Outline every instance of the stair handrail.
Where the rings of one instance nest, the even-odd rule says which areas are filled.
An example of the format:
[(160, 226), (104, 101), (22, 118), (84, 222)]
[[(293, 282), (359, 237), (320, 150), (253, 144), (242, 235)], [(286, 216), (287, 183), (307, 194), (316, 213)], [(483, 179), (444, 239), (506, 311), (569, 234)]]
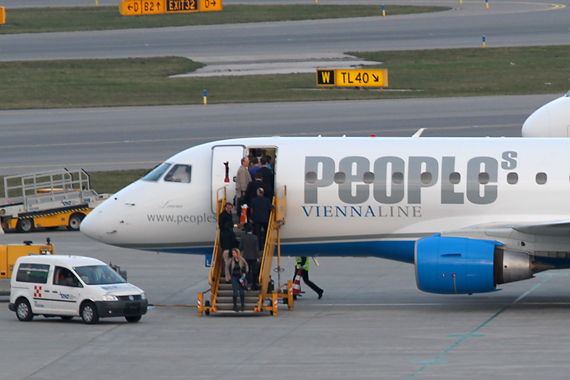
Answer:
[[(277, 240), (280, 227), (284, 224), (284, 219), (286, 215), (286, 184), (276, 190), (273, 200), (273, 204), (275, 207), (271, 212), (268, 227), (259, 277), (259, 282), (261, 286), (259, 297), (258, 309), (262, 310), (264, 301), (267, 296), (267, 292), (268, 288), (272, 264)], [(278, 247), (278, 252), (280, 255), (280, 247)]]
[[(211, 306), (215, 308), (221, 275), (223, 257), (220, 242), (220, 235), (219, 224), (216, 224), (216, 236), (213, 250), (212, 259), (208, 281), (211, 287)], [(219, 222), (219, 218), (222, 211), (225, 207), (226, 201), (226, 185), (216, 191), (217, 202), (216, 205), (217, 216), (216, 220)], [(220, 192), (223, 192), (223, 196), (220, 197)]]

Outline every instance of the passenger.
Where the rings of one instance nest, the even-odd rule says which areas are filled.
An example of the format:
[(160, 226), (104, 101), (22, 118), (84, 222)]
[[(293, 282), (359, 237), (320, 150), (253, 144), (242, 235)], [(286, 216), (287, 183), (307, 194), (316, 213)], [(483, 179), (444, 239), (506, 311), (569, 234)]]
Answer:
[(252, 166), (249, 170), (250, 175), (252, 179), (255, 179), (255, 175), (257, 171), (261, 166), (258, 158), (256, 157), (252, 157), (252, 158), (250, 161), (252, 165)]
[(249, 158), (244, 156), (241, 160), (241, 165), (237, 171), (235, 188), (236, 190), (236, 211), (239, 215), (241, 212), (241, 206), (243, 202), (243, 198), (245, 194), (247, 187), (252, 178), (248, 170), (249, 162)]
[(235, 248), (232, 251), (232, 257), (229, 261), (229, 263), (226, 267), (226, 281), (231, 281), (232, 285), (233, 293), (233, 310), (237, 312), (239, 311), (237, 304), (237, 296), (239, 291), (241, 303), (241, 311), (244, 311), (245, 307), (245, 292), (241, 280), (243, 276), (247, 275), (248, 271), (249, 271), (247, 262), (242, 258), (239, 249)]
[(232, 211), (233, 205), (231, 202), (227, 202), (225, 206), (224, 210), (220, 213), (218, 223), (219, 229), (222, 230), (225, 225), (229, 222), (233, 225), (233, 218), (231, 213)]
[(267, 167), (267, 162), (265, 158), (262, 158), (260, 162), (261, 162), (261, 167), (257, 172), (257, 173), (261, 173), (263, 177), (263, 181), (266, 185), (266, 197), (268, 197), (271, 201), (273, 197), (274, 181), (274, 175), (272, 170)]
[(324, 290), (320, 288), (315, 284), (309, 280), (309, 262), (305, 256), (296, 258), (295, 276), (299, 269), (301, 269), (301, 275), (304, 282), (314, 291), (318, 294), (318, 299), (322, 298)]
[[(261, 188), (265, 191), (263, 192), (266, 193), (267, 187), (265, 183), (263, 181), (263, 175), (258, 171), (255, 176), (255, 181), (250, 182), (246, 191), (244, 201), (248, 206), (252, 206), (250, 204), (253, 199), (257, 196), (257, 191), (260, 187)], [(249, 210), (250, 212), (251, 214), (251, 210)]]
[[(219, 239), (222, 252), (223, 261), (224, 265), (223, 268), (227, 266), (230, 256), (229, 255), (231, 250), (238, 247), (239, 243), (234, 232), (232, 222), (227, 222), (220, 231)], [(224, 273), (226, 271), (223, 269)]]
[(265, 156), (267, 163), (267, 167), (271, 170), (273, 171), (273, 168), (271, 164), (272, 157), (268, 155), (265, 155)]
[(254, 226), (255, 235), (257, 235), (259, 242), (259, 249), (263, 251), (263, 246), (265, 242), (265, 238), (267, 231), (271, 210), (276, 207), (269, 201), (269, 199), (264, 196), (264, 191), (262, 187), (257, 190), (257, 196), (250, 202), (249, 207), (251, 211), (251, 215)]
[(253, 232), (253, 228), (251, 224), (247, 224), (245, 228), (246, 234), (241, 237), (239, 245), (239, 248), (250, 269), (248, 273), (248, 280), (251, 285), (251, 290), (257, 290), (259, 287), (259, 272), (262, 254), (259, 249), (258, 237), (251, 232)]

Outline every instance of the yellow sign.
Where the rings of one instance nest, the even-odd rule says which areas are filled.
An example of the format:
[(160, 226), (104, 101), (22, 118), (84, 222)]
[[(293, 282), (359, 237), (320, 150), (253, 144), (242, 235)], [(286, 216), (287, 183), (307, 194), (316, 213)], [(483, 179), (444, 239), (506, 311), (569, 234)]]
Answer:
[(317, 69), (317, 86), (324, 86), (349, 87), (388, 87), (388, 71), (384, 69), (377, 69), (373, 70), (363, 69)]
[(356, 87), (388, 87), (388, 70), (374, 70), (352, 69), (348, 69), (346, 70), (336, 70), (336, 86), (345, 87), (355, 86)]
[(218, 11), (222, 11), (222, 0), (199, 0), (198, 3), (198, 8), (200, 12)]
[(143, 15), (150, 14), (163, 14), (165, 11), (165, 7), (164, 3), (169, 0), (141, 0), (141, 5), (142, 13)]
[(119, 11), (122, 16), (134, 16), (158, 14), (173, 13), (192, 13), (197, 12), (222, 11), (222, 0), (122, 0), (119, 5)]
[(119, 5), (119, 11), (122, 16), (142, 15), (142, 13), (141, 0), (122, 0)]

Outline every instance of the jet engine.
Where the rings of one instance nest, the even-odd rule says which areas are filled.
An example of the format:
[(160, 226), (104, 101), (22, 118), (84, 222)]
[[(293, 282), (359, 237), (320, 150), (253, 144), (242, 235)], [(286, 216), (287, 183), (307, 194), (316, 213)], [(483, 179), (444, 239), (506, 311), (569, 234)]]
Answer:
[(453, 237), (443, 237), (438, 235), (417, 240), (415, 250), (415, 264), (417, 285), (419, 289), (426, 292), (442, 294), (468, 294), (494, 291), (497, 285), (532, 278), (534, 273), (538, 271), (533, 264), (534, 257), (524, 252), (508, 250), (500, 243), (495, 241)]

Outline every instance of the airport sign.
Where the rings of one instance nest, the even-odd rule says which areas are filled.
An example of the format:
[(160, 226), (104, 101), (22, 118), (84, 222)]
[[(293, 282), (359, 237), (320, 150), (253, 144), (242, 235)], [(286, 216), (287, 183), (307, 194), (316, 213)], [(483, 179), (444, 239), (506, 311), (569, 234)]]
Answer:
[(183, 13), (222, 11), (222, 0), (122, 0), (119, 5), (119, 11), (122, 16), (136, 16), (158, 14)]
[(317, 86), (324, 86), (349, 87), (388, 87), (388, 70), (384, 69), (317, 69)]

